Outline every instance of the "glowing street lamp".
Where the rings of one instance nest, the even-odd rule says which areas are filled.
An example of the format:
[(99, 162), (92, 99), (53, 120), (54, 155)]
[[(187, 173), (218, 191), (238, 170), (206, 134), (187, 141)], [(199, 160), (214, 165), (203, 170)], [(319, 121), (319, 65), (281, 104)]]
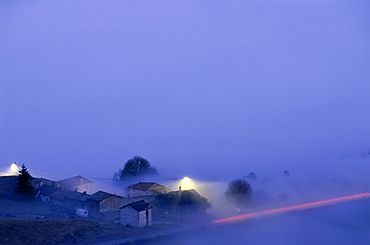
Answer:
[(179, 189), (182, 190), (194, 189), (195, 184), (193, 183), (195, 182), (188, 177), (185, 177), (181, 179), (179, 185), (180, 183)]
[[(5, 171), (4, 172), (0, 172), (0, 176), (8, 176), (17, 175), (19, 170), (17, 165), (16, 163), (12, 163), (9, 168)], [(4, 164), (4, 165), (8, 165), (9, 166), (8, 164)]]
[(10, 173), (15, 173), (15, 175), (18, 171), (18, 167), (16, 163), (12, 163), (10, 167)]

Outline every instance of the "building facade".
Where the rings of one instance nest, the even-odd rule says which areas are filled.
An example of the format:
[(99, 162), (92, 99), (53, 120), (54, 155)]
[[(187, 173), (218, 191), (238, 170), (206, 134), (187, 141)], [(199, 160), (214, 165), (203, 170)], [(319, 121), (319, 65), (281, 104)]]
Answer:
[(131, 203), (124, 206), (120, 208), (120, 212), (121, 224), (124, 225), (129, 225), (135, 227), (140, 227), (151, 226), (152, 224), (152, 208), (148, 203), (143, 200), (140, 201)]

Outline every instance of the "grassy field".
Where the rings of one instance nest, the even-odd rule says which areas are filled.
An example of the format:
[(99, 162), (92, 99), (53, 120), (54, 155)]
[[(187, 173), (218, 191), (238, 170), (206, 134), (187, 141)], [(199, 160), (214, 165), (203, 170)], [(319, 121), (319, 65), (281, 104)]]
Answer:
[(31, 219), (9, 218), (2, 218), (0, 221), (0, 243), (9, 245), (16, 244), (91, 244), (139, 235), (156, 231), (168, 228), (168, 226), (162, 225), (157, 225), (150, 227), (140, 228), (126, 227), (119, 224), (100, 224), (91, 220), (77, 219)]
[[(134, 236), (166, 229), (173, 226), (165, 225), (153, 225), (152, 227), (138, 228), (126, 227), (116, 223), (100, 223), (87, 219), (79, 219), (75, 218), (67, 219), (56, 218), (50, 219), (34, 219), (41, 217), (48, 217), (55, 216), (49, 208), (48, 204), (37, 202), (21, 202), (12, 200), (0, 199), (0, 233), (0, 244), (5, 244), (9, 245), (18, 244), (92, 244)], [(8, 214), (15, 217), (4, 217)]]

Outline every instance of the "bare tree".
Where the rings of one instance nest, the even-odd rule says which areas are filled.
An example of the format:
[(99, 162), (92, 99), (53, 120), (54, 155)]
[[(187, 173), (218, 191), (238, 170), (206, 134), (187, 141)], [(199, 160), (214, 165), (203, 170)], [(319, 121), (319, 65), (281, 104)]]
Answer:
[(229, 200), (239, 204), (244, 204), (250, 200), (253, 191), (251, 186), (246, 180), (240, 179), (239, 179), (231, 181), (228, 185), (227, 190), (225, 194), (226, 196)]

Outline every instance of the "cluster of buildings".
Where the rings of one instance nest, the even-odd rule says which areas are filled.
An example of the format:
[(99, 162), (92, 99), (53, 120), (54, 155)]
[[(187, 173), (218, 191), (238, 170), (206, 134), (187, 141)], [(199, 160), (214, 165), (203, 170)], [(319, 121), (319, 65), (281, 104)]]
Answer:
[[(57, 210), (68, 210), (70, 211), (68, 216), (77, 212), (82, 211), (91, 218), (109, 222), (119, 222), (123, 225), (128, 225), (136, 227), (148, 226), (152, 225), (152, 221), (153, 207), (158, 213), (162, 212), (168, 214), (172, 204), (178, 203), (179, 201), (181, 190), (177, 191), (171, 191), (167, 186), (154, 182), (138, 182), (127, 187), (127, 191), (128, 195), (124, 197), (113, 193), (106, 192), (101, 190), (91, 194), (91, 186), (93, 182), (79, 175), (74, 177), (56, 181), (40, 178), (32, 178), (31, 183), (35, 191), (35, 199), (41, 202), (48, 203)], [(18, 181), (18, 176), (0, 176), (0, 198), (11, 198), (15, 196), (14, 189)], [(194, 195), (193, 199), (202, 198), (195, 190), (182, 191), (187, 194)], [(159, 205), (162, 199), (165, 200), (167, 205), (163, 206)]]

